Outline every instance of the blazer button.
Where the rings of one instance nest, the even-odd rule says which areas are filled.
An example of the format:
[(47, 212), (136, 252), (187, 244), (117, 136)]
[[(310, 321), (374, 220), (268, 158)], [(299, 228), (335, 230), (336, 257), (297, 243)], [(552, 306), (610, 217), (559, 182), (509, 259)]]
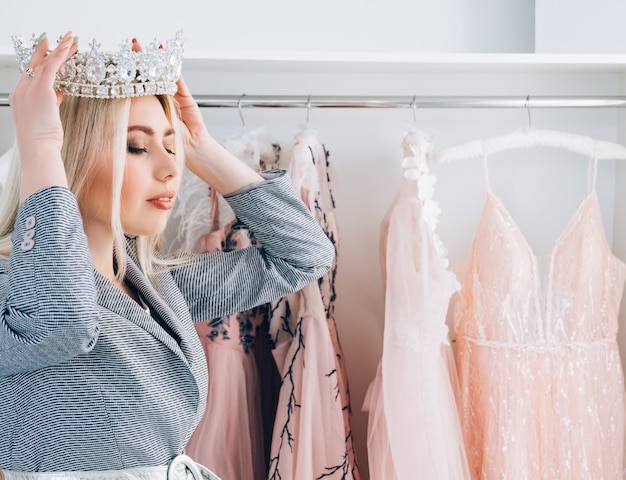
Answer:
[(22, 251), (26, 251), (25, 252), (30, 250), (33, 248), (35, 244), (34, 240), (30, 239), (26, 239), (22, 242), (21, 247)]
[(26, 230), (32, 229), (36, 225), (36, 221), (35, 216), (30, 216), (26, 218), (24, 227), (25, 227)]
[(32, 229), (26, 230), (23, 237), (24, 240), (31, 240), (34, 238), (35, 234), (35, 230), (33, 227)]

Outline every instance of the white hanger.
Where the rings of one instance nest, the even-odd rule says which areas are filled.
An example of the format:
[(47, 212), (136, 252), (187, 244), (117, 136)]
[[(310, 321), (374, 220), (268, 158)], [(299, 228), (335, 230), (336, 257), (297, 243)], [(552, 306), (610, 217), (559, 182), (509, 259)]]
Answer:
[(626, 159), (626, 147), (616, 143), (599, 140), (577, 134), (561, 131), (546, 130), (530, 128), (521, 129), (505, 134), (470, 141), (446, 148), (438, 152), (433, 156), (433, 160), (438, 163), (446, 163), (465, 158), (479, 157), (483, 155), (487, 156), (496, 152), (521, 148), (540, 147), (552, 147), (566, 149), (589, 158), (606, 159)]
[(565, 149), (582, 155), (588, 158), (605, 159), (626, 159), (626, 147), (616, 143), (600, 140), (570, 132), (538, 129), (532, 128), (530, 118), (530, 109), (527, 104), (529, 120), (529, 127), (516, 130), (509, 133), (473, 140), (443, 149), (433, 155), (433, 161), (440, 163), (447, 163), (461, 159), (487, 156), (493, 153), (506, 150), (535, 147), (551, 147)]
[(240, 97), (238, 101), (238, 105), (237, 106), (242, 126), (242, 134), (248, 133), (247, 132), (247, 130), (245, 121), (242, 110), (242, 100), (245, 95), (245, 93), (240, 96)]
[(306, 113), (306, 119), (305, 130), (309, 130), (309, 122), (311, 106), (311, 95), (309, 94), (306, 105), (307, 112)]

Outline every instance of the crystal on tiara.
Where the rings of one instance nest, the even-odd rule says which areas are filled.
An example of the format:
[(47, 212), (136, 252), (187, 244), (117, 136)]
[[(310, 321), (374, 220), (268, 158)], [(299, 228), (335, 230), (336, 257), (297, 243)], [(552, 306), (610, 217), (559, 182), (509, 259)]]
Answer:
[[(116, 52), (100, 52), (101, 45), (94, 40), (89, 45), (89, 50), (85, 52), (80, 51), (73, 55), (57, 73), (54, 88), (65, 95), (99, 98), (123, 98), (161, 94), (175, 94), (177, 90), (176, 82), (181, 73), (184, 42), (180, 30), (174, 37), (165, 43), (160, 43), (155, 40), (146, 47), (143, 52), (132, 52), (132, 42), (128, 39), (124, 40)], [(33, 34), (29, 42), (13, 34), (12, 39), (14, 43), (19, 71), (24, 72), (37, 44), (37, 37)]]

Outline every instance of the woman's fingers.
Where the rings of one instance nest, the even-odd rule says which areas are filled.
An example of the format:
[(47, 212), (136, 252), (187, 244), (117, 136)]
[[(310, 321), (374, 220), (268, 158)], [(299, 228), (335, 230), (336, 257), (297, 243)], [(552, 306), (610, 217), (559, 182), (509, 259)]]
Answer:
[(191, 103), (195, 104), (196, 102), (194, 101), (192, 96), (181, 74), (177, 81), (177, 94), (176, 94), (178, 98), (180, 103)]
[(143, 50), (143, 48), (136, 38), (133, 38), (132, 41), (132, 51), (137, 52), (142, 52)]
[(35, 48), (33, 54), (28, 63), (25, 70), (31, 69), (31, 71), (34, 71), (34, 68), (44, 59), (47, 54), (49, 43), (49, 41), (45, 33), (39, 37), (37, 46)]
[(70, 50), (74, 45), (74, 49), (78, 47), (73, 41), (72, 32), (67, 32), (61, 39), (55, 48), (47, 55), (42, 59), (39, 65), (32, 67), (35, 68), (43, 68), (47, 74), (51, 74), (54, 75), (63, 65), (70, 55)]
[(20, 148), (34, 139), (39, 138), (51, 139), (57, 143), (62, 142), (62, 129), (60, 123), (58, 107), (62, 99), (61, 93), (54, 91), (54, 82), (58, 71), (72, 54), (76, 52), (78, 45), (73, 41), (72, 32), (67, 32), (52, 51), (48, 51), (48, 39), (44, 36), (37, 46), (15, 88), (8, 99), (13, 111), (16, 128), (25, 142), (21, 142)]
[(49, 39), (45, 36), (40, 37), (39, 43), (35, 48), (34, 52), (23, 73), (32, 78), (37, 76), (46, 78), (47, 81), (51, 81), (56, 73), (63, 65), (77, 50), (78, 46), (73, 37), (71, 32), (67, 32), (61, 39), (55, 48), (51, 51), (48, 50), (49, 44)]

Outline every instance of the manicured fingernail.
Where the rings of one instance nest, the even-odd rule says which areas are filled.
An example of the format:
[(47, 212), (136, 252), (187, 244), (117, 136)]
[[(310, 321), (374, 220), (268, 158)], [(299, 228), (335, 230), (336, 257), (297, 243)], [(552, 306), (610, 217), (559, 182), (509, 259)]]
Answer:
[(76, 44), (78, 42), (79, 38), (78, 36), (74, 36), (72, 42), (72, 44)]
[(46, 36), (46, 32), (43, 32), (37, 39), (36, 44), (39, 45), (43, 40)]
[(136, 43), (137, 43), (137, 39), (136, 38), (132, 38), (132, 40), (131, 40), (133, 44)]

